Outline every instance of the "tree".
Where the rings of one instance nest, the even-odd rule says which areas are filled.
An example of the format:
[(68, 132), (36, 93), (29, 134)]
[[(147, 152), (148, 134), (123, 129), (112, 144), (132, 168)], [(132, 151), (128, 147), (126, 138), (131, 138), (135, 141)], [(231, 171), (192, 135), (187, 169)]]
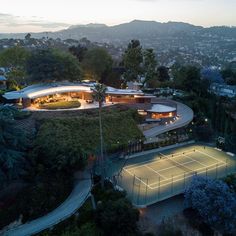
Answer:
[(95, 224), (93, 223), (88, 222), (88, 223), (83, 224), (80, 228), (74, 228), (71, 230), (66, 231), (60, 236), (89, 236), (87, 235), (92, 236), (101, 236), (101, 234), (98, 230)]
[(102, 84), (96, 84), (94, 88), (92, 89), (94, 93), (93, 96), (96, 102), (97, 101), (99, 104), (99, 121), (100, 139), (100, 165), (101, 173), (102, 187), (104, 187), (104, 180), (105, 170), (104, 161), (103, 144), (103, 140), (102, 123), (102, 103), (103, 103), (105, 99), (107, 87)]
[(197, 94), (200, 97), (208, 93), (207, 92), (207, 91), (209, 84), (206, 80), (201, 80), (200, 71), (200, 69), (196, 67), (192, 66), (184, 66), (177, 69), (173, 72), (174, 74), (174, 79), (175, 85), (176, 87), (184, 90), (190, 92)]
[(80, 142), (78, 142), (77, 135), (80, 136), (79, 131), (78, 133), (74, 132), (75, 128), (74, 123), (77, 121), (69, 121), (67, 122), (63, 120), (51, 120), (46, 122), (41, 125), (40, 129), (37, 134), (32, 153), (32, 159), (34, 159), (36, 163), (39, 163), (44, 166), (48, 169), (55, 171), (65, 171), (63, 172), (71, 171), (75, 169), (82, 169), (85, 165), (86, 161), (86, 157), (82, 146)]
[(156, 69), (157, 63), (155, 55), (153, 51), (153, 49), (146, 49), (145, 51), (144, 49), (143, 55), (144, 59), (143, 60), (143, 70), (145, 79), (144, 83), (148, 84), (147, 85), (147, 87), (151, 87), (150, 85), (154, 83), (154, 85), (156, 80), (157, 82), (157, 76)]
[(115, 201), (110, 201), (112, 200), (105, 201), (99, 205), (97, 209), (95, 214), (97, 226), (103, 230), (105, 235), (111, 235), (111, 231), (113, 236), (118, 236), (127, 235), (132, 236), (137, 235), (138, 230), (137, 226), (137, 222), (139, 218), (139, 214), (137, 210), (133, 208), (131, 203), (126, 199), (122, 198)]
[(24, 172), (24, 169), (26, 165), (26, 159), (25, 159), (27, 147), (27, 139), (25, 133), (20, 129), (15, 126), (15, 117), (18, 112), (15, 108), (3, 106), (0, 106), (0, 176), (4, 179), (1, 179), (0, 183), (3, 184), (14, 179), (18, 179)]
[(210, 142), (212, 138), (213, 134), (213, 130), (208, 122), (202, 125), (196, 125), (195, 128), (195, 133), (196, 137), (199, 141)]
[(190, 185), (186, 190), (185, 195), (185, 205), (192, 208), (198, 212), (205, 222), (214, 228), (222, 233), (230, 233), (235, 234), (236, 224), (236, 218), (235, 214), (236, 208), (236, 200), (235, 193), (232, 193), (231, 189), (223, 182), (219, 180), (213, 180), (208, 178), (198, 177), (194, 177)]
[(227, 151), (230, 151), (235, 153), (236, 151), (236, 144), (235, 146), (236, 141), (236, 137), (235, 133), (231, 133), (233, 134), (226, 135), (225, 143), (225, 147)]
[(4, 67), (9, 68), (9, 72), (7, 72), (6, 77), (10, 80), (15, 80), (19, 82), (25, 82), (24, 79), (26, 75), (26, 63), (30, 56), (30, 52), (23, 48), (18, 46), (17, 46), (7, 49), (0, 53), (0, 66)]
[(48, 49), (50, 50), (38, 50), (33, 53), (32, 54), (27, 63), (27, 71), (31, 81), (40, 83), (41, 82), (49, 82), (69, 80), (70, 81), (79, 81), (81, 78), (81, 72), (80, 65), (78, 61), (74, 56), (69, 53)]
[(230, 85), (236, 85), (236, 73), (230, 66), (221, 71), (221, 74), (226, 83)]
[[(100, 146), (99, 117), (98, 111), (94, 110), (95, 111), (88, 111), (88, 114), (78, 118), (72, 118), (68, 117), (57, 119), (49, 119), (43, 122), (38, 131), (37, 134), (32, 152), (32, 159), (49, 169), (56, 171), (60, 170), (69, 171), (82, 169), (86, 163), (88, 157), (96, 155)], [(106, 145), (106, 152), (112, 152), (116, 151), (121, 147), (126, 147), (129, 140), (142, 138), (142, 132), (138, 129), (136, 121), (134, 119), (136, 112), (130, 110), (124, 111), (111, 109), (102, 116), (103, 130), (103, 135)]]
[(87, 48), (82, 46), (80, 44), (77, 46), (73, 46), (69, 47), (69, 51), (72, 55), (76, 56), (80, 63), (81, 62), (82, 62), (84, 58), (86, 53), (88, 50)]
[(4, 50), (0, 55), (0, 65), (11, 69), (20, 68), (24, 68), (28, 59), (30, 55), (30, 53), (25, 49), (23, 47), (15, 46), (16, 47), (9, 48)]
[(142, 48), (139, 41), (137, 40), (131, 40), (131, 41), (128, 45), (128, 47), (125, 52), (123, 56), (123, 62), (125, 69), (124, 78), (126, 82), (131, 81), (136, 81), (141, 74), (143, 73), (142, 66), (143, 59)]
[(28, 32), (25, 36), (25, 40), (27, 40), (27, 41), (31, 39), (31, 34), (29, 33)]
[(82, 62), (82, 66), (85, 77), (86, 78), (88, 78), (90, 80), (101, 81), (101, 80), (103, 76), (111, 71), (113, 62), (111, 57), (108, 53), (104, 48), (91, 48), (93, 49), (89, 49), (85, 54), (84, 58)]
[(101, 82), (102, 83), (108, 86), (110, 86), (116, 88), (121, 88), (122, 84), (123, 80), (122, 82), (121, 73), (118, 71), (114, 71), (116, 70), (112, 71), (108, 74), (106, 76), (102, 77)]
[(164, 81), (168, 81), (170, 79), (169, 72), (169, 68), (168, 68), (164, 66), (161, 66), (157, 68), (158, 73), (158, 77), (159, 81), (164, 82)]

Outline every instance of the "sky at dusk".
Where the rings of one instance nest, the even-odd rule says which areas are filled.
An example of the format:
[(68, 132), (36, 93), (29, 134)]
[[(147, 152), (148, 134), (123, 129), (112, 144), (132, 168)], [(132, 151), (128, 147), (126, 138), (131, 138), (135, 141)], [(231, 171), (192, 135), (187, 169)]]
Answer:
[(0, 33), (11, 32), (27, 32), (54, 31), (69, 27), (71, 25), (93, 23), (103, 23), (109, 25), (114, 25), (131, 21), (135, 19), (144, 20), (153, 20), (161, 22), (176, 21), (191, 23), (197, 25), (208, 26), (221, 25), (236, 26), (236, 0), (82, 0), (0, 0)]

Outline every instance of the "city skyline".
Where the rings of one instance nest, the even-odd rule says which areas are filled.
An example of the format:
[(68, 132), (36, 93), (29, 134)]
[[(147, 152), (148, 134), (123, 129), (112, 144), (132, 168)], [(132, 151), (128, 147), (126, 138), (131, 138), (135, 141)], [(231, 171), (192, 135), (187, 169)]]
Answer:
[(205, 27), (226, 25), (229, 26), (236, 26), (236, 18), (234, 15), (234, 9), (236, 9), (236, 1), (232, 0), (144, 0), (122, 0), (118, 1), (110, 0), (102, 0), (98, 1), (92, 0), (83, 1), (77, 0), (61, 0), (57, 1), (53, 0), (48, 1), (42, 0), (39, 2), (27, 0), (18, 1), (16, 0), (3, 0), (1, 4), (0, 17), (0, 33), (36, 32), (49, 31), (55, 31), (66, 28), (72, 25), (94, 23), (103, 23), (110, 26), (128, 22), (135, 19), (142, 20), (152, 20), (160, 22), (176, 21), (177, 22), (184, 22), (196, 25), (200, 25)]

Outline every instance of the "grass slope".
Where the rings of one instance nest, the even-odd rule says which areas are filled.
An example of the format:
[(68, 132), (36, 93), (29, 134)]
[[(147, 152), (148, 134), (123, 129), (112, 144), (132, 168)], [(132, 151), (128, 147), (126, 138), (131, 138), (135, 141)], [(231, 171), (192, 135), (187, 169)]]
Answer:
[[(71, 163), (71, 166), (77, 166), (82, 164), (81, 159), (79, 164), (78, 160), (86, 156), (93, 154), (98, 154), (100, 149), (99, 122), (98, 115), (97, 113), (92, 116), (87, 115), (76, 118), (70, 118), (50, 119), (43, 122), (37, 135), (33, 152), (42, 160), (55, 163), (56, 166)], [(142, 133), (138, 128), (135, 120), (137, 116), (136, 112), (132, 110), (122, 111), (115, 111), (117, 110), (107, 113), (103, 113), (102, 116), (104, 140), (105, 148), (107, 152), (114, 152), (128, 145), (128, 141), (139, 139), (143, 137)]]

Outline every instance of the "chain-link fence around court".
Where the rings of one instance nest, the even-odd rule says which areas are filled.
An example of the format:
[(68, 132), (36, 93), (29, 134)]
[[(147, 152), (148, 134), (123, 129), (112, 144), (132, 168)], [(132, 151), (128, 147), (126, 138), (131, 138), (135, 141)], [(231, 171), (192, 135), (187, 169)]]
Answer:
[[(163, 173), (163, 169), (159, 170), (155, 170), (155, 166), (151, 166), (153, 162), (146, 162), (136, 163), (134, 168), (133, 165), (124, 167), (116, 179), (118, 185), (127, 191), (128, 198), (132, 201), (134, 205), (141, 206), (147, 206), (184, 192), (194, 176), (206, 176), (212, 178), (221, 178), (231, 174), (236, 173), (236, 162), (234, 158), (229, 156), (212, 164), (203, 164), (190, 156), (195, 154), (186, 153), (182, 155), (186, 155), (191, 160), (180, 163), (171, 158), (162, 156), (168, 166)], [(205, 165), (200, 168), (188, 168), (189, 164)], [(208, 155), (208, 161), (211, 157), (207, 153), (203, 155)], [(200, 150), (198, 154), (204, 154)], [(159, 163), (155, 163), (156, 166), (161, 164)], [(216, 160), (216, 158), (212, 157)]]

